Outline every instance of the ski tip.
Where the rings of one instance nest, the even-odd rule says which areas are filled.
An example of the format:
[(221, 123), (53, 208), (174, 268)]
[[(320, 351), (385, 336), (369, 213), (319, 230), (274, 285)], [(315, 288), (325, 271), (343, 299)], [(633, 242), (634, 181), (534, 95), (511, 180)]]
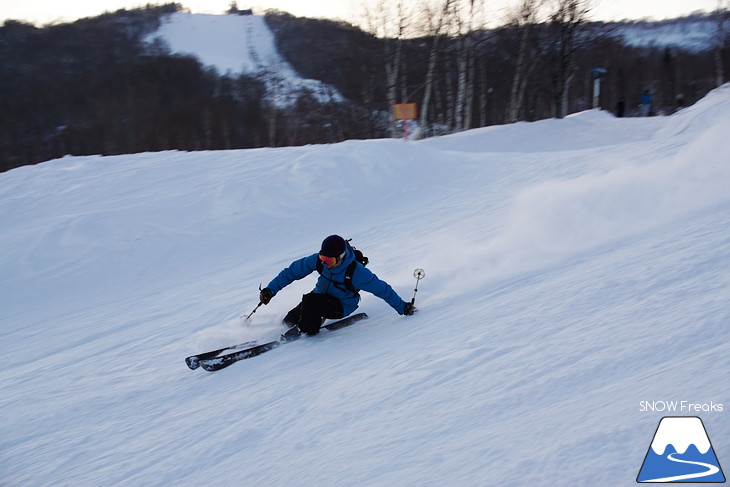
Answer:
[(195, 356), (190, 356), (185, 359), (185, 361), (187, 365), (191, 370), (195, 370), (196, 369), (200, 366), (198, 358)]

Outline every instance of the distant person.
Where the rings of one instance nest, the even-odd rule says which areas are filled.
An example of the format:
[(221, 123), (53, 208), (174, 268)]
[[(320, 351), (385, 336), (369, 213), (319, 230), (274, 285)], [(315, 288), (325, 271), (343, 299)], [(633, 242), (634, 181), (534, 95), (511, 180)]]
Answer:
[(645, 90), (640, 99), (640, 115), (643, 117), (647, 117), (651, 115), (652, 109), (652, 95), (649, 90)]
[(620, 118), (625, 116), (625, 108), (626, 106), (624, 97), (621, 97), (618, 101), (616, 105), (616, 116)]

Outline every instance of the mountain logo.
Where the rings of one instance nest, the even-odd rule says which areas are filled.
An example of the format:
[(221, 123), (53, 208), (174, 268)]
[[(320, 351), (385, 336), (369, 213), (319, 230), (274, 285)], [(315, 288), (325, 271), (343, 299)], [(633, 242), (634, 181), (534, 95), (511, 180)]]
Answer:
[(726, 480), (703, 423), (699, 417), (674, 417), (668, 416), (661, 419), (648, 450), (637, 478), (637, 483), (659, 483), (680, 482), (703, 483), (724, 483)]

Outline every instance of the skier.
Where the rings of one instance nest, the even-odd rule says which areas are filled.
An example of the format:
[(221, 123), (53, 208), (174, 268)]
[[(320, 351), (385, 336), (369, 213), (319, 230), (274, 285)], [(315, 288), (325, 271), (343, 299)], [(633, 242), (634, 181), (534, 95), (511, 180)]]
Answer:
[[(412, 315), (416, 310), (412, 303), (404, 301), (389, 284), (379, 278), (359, 262), (355, 264), (351, 276), (347, 275), (348, 268), (356, 259), (354, 249), (339, 235), (331, 235), (323, 241), (319, 252), (295, 261), (291, 265), (280, 272), (260, 293), (260, 302), (266, 305), (282, 289), (296, 280), (302, 279), (318, 269), (319, 261), (320, 276), (313, 291), (304, 295), (300, 304), (290, 311), (283, 320), (286, 325), (291, 327), (282, 337), (292, 339), (301, 334), (316, 335), (325, 319), (337, 319), (350, 315), (358, 306), (360, 298), (358, 290), (365, 290), (381, 298), (401, 315)], [(347, 283), (348, 277), (351, 284)]]
[(652, 113), (652, 106), (653, 98), (651, 92), (646, 89), (640, 98), (640, 113), (642, 117), (649, 117)]

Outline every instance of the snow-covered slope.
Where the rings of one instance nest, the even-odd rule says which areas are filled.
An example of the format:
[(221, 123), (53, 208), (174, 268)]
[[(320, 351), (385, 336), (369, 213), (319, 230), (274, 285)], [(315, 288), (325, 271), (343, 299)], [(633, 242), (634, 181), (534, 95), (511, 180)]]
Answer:
[[(628, 44), (634, 46), (677, 46), (696, 51), (709, 50), (714, 48), (718, 34), (718, 21), (711, 16), (696, 15), (682, 18), (652, 22), (648, 21), (624, 22), (613, 24), (609, 24), (609, 28), (615, 29), (615, 33), (622, 38)], [(725, 31), (729, 27), (726, 22)]]
[[(675, 411), (669, 414), (701, 415), (722, 465), (730, 458), (728, 322), (730, 318), (730, 167), (727, 136), (730, 131), (730, 86), (670, 118), (617, 119), (593, 110), (565, 119), (490, 128), (412, 143), (393, 140), (356, 141), (308, 147), (189, 153), (169, 152), (107, 157), (71, 157), (0, 174), (0, 353), (0, 468), (3, 486), (216, 485), (632, 486), (663, 411), (642, 409), (642, 400), (724, 404), (724, 411)], [(257, 304), (258, 288), (294, 259), (317, 250), (321, 239), (334, 232), (348, 237), (371, 258), (371, 269), (409, 300), (416, 266), (428, 273), (419, 286), (416, 317), (401, 317), (379, 299), (365, 294), (361, 306), (371, 318), (352, 327), (294, 343), (213, 374), (187, 369), (183, 360), (188, 354), (246, 340), (269, 339), (281, 333), (280, 319), (313, 285), (313, 276), (291, 285), (255, 314), (250, 327), (239, 320)]]
[(148, 42), (159, 38), (175, 53), (188, 54), (197, 57), (203, 65), (214, 67), (221, 74), (245, 74), (264, 77), (271, 91), (271, 95), (280, 106), (295, 101), (298, 92), (305, 89), (323, 101), (332, 99), (341, 100), (341, 95), (332, 87), (317, 80), (305, 79), (298, 75), (288, 63), (281, 57), (276, 48), (274, 35), (266, 24), (264, 17), (251, 15), (224, 15), (194, 14), (179, 12), (164, 17), (160, 29), (148, 37)]

